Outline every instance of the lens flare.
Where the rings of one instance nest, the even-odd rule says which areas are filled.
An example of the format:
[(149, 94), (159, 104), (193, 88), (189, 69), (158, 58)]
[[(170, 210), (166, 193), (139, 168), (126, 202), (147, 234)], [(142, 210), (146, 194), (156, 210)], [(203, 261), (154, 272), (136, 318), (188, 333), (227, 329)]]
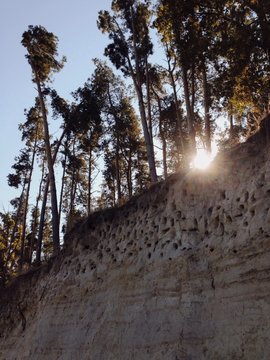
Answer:
[(210, 154), (203, 149), (198, 149), (197, 152), (196, 156), (194, 158), (191, 166), (194, 168), (204, 170), (208, 168), (213, 159), (213, 155), (211, 154)]

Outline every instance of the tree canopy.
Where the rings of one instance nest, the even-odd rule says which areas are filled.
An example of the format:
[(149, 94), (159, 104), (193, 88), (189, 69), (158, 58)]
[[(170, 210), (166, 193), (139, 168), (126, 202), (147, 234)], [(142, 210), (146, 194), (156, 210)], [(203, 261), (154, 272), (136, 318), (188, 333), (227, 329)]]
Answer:
[[(42, 26), (31, 26), (23, 33), (21, 42), (26, 50), (26, 58), (31, 68), (32, 77), (37, 93), (31, 108), (25, 111), (25, 121), (18, 126), (22, 136), (23, 147), (15, 159), (11, 172), (7, 178), (9, 186), (16, 188), (19, 196), (11, 200), (12, 212), (0, 212), (0, 278), (3, 283), (22, 270), (58, 254), (63, 244), (59, 234), (60, 226), (64, 234), (77, 220), (100, 208), (121, 205), (153, 183), (168, 177), (172, 173), (179, 170), (188, 171), (197, 150), (203, 148), (210, 154), (214, 144), (218, 143), (221, 149), (232, 146), (242, 141), (258, 129), (261, 119), (269, 110), (270, 88), (270, 4), (268, 0), (201, 0), (112, 0), (110, 10), (100, 10), (96, 25), (109, 41), (103, 52), (108, 62), (100, 59), (93, 59), (94, 70), (79, 88), (70, 90), (70, 99), (64, 99), (53, 86), (53, 75), (61, 70), (66, 60), (58, 56), (58, 37)], [(58, 138), (51, 131), (49, 122), (53, 119), (59, 126)], [(33, 185), (33, 177), (39, 178), (38, 190)]]

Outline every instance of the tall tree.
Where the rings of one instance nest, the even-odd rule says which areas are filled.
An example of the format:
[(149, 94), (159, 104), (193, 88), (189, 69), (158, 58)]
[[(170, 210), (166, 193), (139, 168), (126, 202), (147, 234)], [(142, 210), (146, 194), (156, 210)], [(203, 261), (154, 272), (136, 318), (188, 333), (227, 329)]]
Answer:
[(196, 55), (196, 50), (197, 40), (193, 24), (195, 7), (194, 6), (194, 0), (184, 0), (177, 2), (173, 0), (160, 0), (157, 13), (157, 18), (155, 24), (162, 37), (162, 41), (167, 44), (170, 44), (171, 51), (176, 51), (177, 55), (178, 64), (181, 68), (182, 80), (187, 118), (187, 123), (189, 138), (189, 148), (188, 155), (191, 159), (196, 152), (196, 136), (194, 124), (195, 122), (193, 105), (193, 101), (191, 101), (191, 95), (194, 96), (190, 89), (189, 80), (189, 73), (194, 72), (194, 63)]
[(60, 61), (57, 60), (57, 51), (58, 39), (54, 34), (49, 32), (43, 26), (29, 26), (28, 31), (24, 32), (22, 36), (22, 45), (26, 48), (28, 53), (26, 57), (32, 69), (33, 81), (37, 86), (39, 100), (43, 119), (44, 137), (46, 152), (51, 195), (52, 213), (53, 234), (54, 254), (57, 255), (60, 249), (59, 226), (59, 219), (57, 201), (57, 196), (53, 160), (50, 141), (49, 126), (48, 127), (47, 113), (45, 103), (45, 84), (49, 79), (51, 74), (60, 70), (63, 66), (64, 58)]
[(107, 11), (102, 11), (99, 13), (98, 26), (103, 33), (107, 33), (112, 41), (105, 49), (105, 55), (109, 57), (113, 64), (124, 73), (124, 75), (132, 78), (138, 101), (142, 127), (145, 141), (150, 172), (152, 181), (156, 183), (157, 177), (153, 141), (151, 134), (151, 119), (149, 109), (147, 119), (147, 109), (145, 105), (150, 103), (147, 101), (149, 94), (146, 92), (150, 89), (147, 85), (147, 79), (148, 59), (152, 52), (153, 46), (149, 34), (149, 25), (151, 13), (149, 9), (150, 1), (128, 0), (129, 1), (120, 0), (112, 0), (112, 15)]
[(106, 168), (104, 174), (107, 177), (108, 183), (115, 183), (115, 193), (117, 193), (117, 202), (121, 203), (123, 197), (131, 197), (133, 193), (133, 184), (132, 177), (135, 170), (135, 160), (141, 141), (141, 137), (138, 120), (133, 107), (131, 103), (131, 99), (128, 95), (128, 90), (121, 78), (115, 75), (111, 69), (103, 62), (95, 60), (96, 69), (92, 81), (96, 90), (103, 99), (102, 115), (105, 123), (105, 160)]

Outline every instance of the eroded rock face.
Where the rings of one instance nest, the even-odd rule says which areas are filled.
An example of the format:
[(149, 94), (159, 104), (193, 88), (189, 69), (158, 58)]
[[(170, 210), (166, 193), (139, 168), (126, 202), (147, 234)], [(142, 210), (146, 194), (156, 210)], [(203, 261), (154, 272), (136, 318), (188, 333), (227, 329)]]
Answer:
[(67, 247), (62, 255), (46, 268), (21, 278), (1, 295), (0, 346), (0, 360), (41, 360), (46, 359), (79, 360), (165, 360), (197, 360), (270, 359), (270, 163), (269, 148), (266, 137), (257, 136), (256, 141), (250, 141), (219, 159), (216, 165), (208, 172), (195, 171), (188, 174), (176, 174), (166, 182), (157, 185), (122, 208), (95, 214), (72, 230), (67, 237)]

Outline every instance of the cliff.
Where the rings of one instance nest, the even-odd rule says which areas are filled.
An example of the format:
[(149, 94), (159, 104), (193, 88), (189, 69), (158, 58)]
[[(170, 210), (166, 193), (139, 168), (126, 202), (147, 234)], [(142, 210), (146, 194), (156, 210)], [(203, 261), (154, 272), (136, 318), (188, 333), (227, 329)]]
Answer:
[(220, 156), (207, 172), (193, 171), (188, 174), (175, 174), (165, 182), (153, 186), (149, 191), (120, 208), (94, 214), (85, 221), (78, 224), (67, 236), (65, 250), (47, 266), (22, 276), (1, 293), (0, 306), (0, 360), (77, 360), (197, 360), (270, 359), (270, 162), (267, 124), (263, 123), (262, 130), (247, 142)]

